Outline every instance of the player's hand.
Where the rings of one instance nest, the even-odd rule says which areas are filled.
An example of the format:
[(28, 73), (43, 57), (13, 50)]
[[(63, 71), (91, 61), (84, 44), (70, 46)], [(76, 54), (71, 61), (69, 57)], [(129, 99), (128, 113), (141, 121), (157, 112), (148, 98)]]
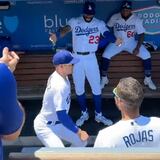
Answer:
[(57, 39), (57, 37), (55, 33), (50, 33), (50, 35), (49, 39), (52, 43), (56, 43)]
[(115, 43), (117, 46), (121, 46), (123, 42), (122, 38), (120, 38), (118, 37), (115, 42)]
[(13, 51), (9, 51), (8, 47), (5, 47), (2, 52), (2, 58), (0, 58), (0, 61), (3, 63), (7, 64), (9, 68), (12, 72), (16, 69), (16, 66), (19, 60), (19, 56)]
[(133, 51), (134, 56), (135, 55), (138, 55), (139, 53), (139, 48), (136, 47)]
[(77, 134), (78, 134), (80, 138), (82, 141), (86, 141), (89, 137), (89, 136), (86, 131), (84, 131), (80, 129), (79, 129)]

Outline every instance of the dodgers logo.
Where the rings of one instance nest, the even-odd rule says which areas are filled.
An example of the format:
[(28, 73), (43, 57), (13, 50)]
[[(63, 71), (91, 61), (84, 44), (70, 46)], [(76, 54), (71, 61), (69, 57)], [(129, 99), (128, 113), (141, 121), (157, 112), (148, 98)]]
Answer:
[(146, 33), (149, 34), (153, 35), (155, 34), (159, 34), (160, 32), (160, 7), (158, 6), (151, 6), (153, 7), (149, 7), (141, 9), (135, 10), (134, 13), (136, 13), (138, 17), (139, 17), (143, 20), (143, 24), (146, 30)]
[(11, 33), (15, 32), (18, 26), (19, 20), (18, 22), (18, 17), (16, 16), (8, 17), (10, 16), (4, 16), (4, 20), (3, 18), (4, 22), (5, 28)]

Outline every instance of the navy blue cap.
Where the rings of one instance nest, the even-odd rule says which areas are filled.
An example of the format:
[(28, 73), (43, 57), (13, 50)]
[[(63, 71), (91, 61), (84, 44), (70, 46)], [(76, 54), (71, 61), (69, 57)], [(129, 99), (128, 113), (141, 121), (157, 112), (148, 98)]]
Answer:
[(71, 52), (70, 52), (66, 50), (61, 50), (57, 52), (53, 57), (52, 61), (54, 65), (65, 64), (75, 64), (79, 62), (79, 59), (74, 57)]
[(124, 1), (122, 4), (121, 9), (132, 9), (132, 2), (130, 1)]
[(92, 2), (86, 1), (84, 4), (83, 9), (83, 13), (89, 15), (95, 15), (95, 6), (94, 2)]

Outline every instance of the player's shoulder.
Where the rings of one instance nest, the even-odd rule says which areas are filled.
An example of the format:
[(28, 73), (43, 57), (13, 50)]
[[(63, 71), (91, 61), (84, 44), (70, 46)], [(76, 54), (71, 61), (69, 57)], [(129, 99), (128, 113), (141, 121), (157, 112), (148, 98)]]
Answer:
[(102, 20), (94, 17), (93, 19), (93, 23), (94, 22), (98, 24), (104, 24), (106, 23)]
[(53, 74), (52, 72), (52, 74), (49, 78), (50, 82), (52, 86), (53, 87), (57, 87), (61, 89), (62, 87), (63, 89), (65, 85), (65, 81), (60, 75), (60, 74), (55, 71)]
[(154, 123), (159, 122), (160, 124), (160, 118), (158, 117), (150, 117), (151, 121)]
[(109, 22), (115, 22), (122, 19), (121, 14), (120, 13), (116, 13), (114, 14), (110, 17)]
[(153, 117), (155, 116), (150, 117), (144, 116), (141, 115), (137, 120), (138, 123), (141, 124), (142, 124), (142, 123), (147, 125), (148, 124), (152, 125), (153, 124), (159, 124), (160, 122), (160, 118), (158, 117)]
[(99, 131), (99, 134), (103, 135), (107, 135), (105, 134), (110, 135), (111, 135), (111, 134), (116, 132), (119, 128), (121, 125), (121, 121), (118, 121), (118, 122), (114, 124)]
[(111, 19), (117, 19), (121, 18), (121, 16), (120, 12), (116, 13), (111, 16)]
[(141, 21), (143, 20), (139, 17), (137, 17), (139, 16), (134, 13), (132, 13), (132, 19), (136, 20), (137, 21)]

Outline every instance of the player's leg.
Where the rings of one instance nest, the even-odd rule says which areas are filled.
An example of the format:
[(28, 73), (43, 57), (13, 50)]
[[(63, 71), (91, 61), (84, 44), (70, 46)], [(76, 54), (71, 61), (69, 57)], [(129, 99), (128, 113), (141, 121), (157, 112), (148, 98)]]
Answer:
[(35, 121), (34, 119), (34, 129), (37, 136), (40, 140), (44, 146), (49, 147), (64, 147), (64, 145), (59, 137), (53, 132), (51, 126), (54, 124), (50, 124), (50, 126), (46, 124), (39, 119), (39, 117), (36, 117)]
[[(141, 46), (139, 52), (139, 54), (137, 56), (141, 58), (143, 62), (144, 70), (145, 77), (144, 80), (144, 84), (148, 86), (150, 89), (155, 90), (156, 90), (156, 87), (151, 78), (151, 67), (152, 69), (151, 60), (151, 56), (148, 50), (142, 45)], [(137, 42), (135, 41), (131, 41), (133, 42), (129, 44), (127, 49), (126, 50), (130, 53), (132, 53), (135, 48), (137, 44)]]
[(72, 147), (85, 147), (87, 145), (87, 141), (82, 141), (79, 136), (75, 133), (68, 129), (64, 126), (61, 124), (57, 124), (53, 129), (54, 133), (56, 134), (62, 139), (70, 143)]
[(111, 125), (113, 124), (112, 121), (104, 117), (102, 114), (101, 106), (102, 106), (101, 92), (100, 81), (100, 75), (98, 63), (96, 58), (95, 54), (92, 54), (92, 56), (91, 54), (89, 58), (88, 56), (88, 60), (86, 60), (85, 66), (86, 66), (85, 70), (86, 74), (86, 76), (91, 87), (92, 92), (93, 96), (94, 103), (95, 107), (95, 119), (97, 122), (101, 122), (105, 124), (106, 125)]
[(123, 47), (123, 45), (119, 46), (115, 46), (117, 45), (113, 43), (110, 43), (106, 48), (102, 56), (101, 69), (101, 77), (102, 75), (101, 82), (101, 88), (103, 89), (105, 85), (109, 83), (109, 81), (107, 75), (108, 70), (110, 61), (111, 58), (122, 51)]
[(148, 86), (150, 89), (155, 90), (157, 89), (156, 85), (154, 84), (151, 78), (151, 73), (152, 67), (151, 60), (151, 56), (148, 50), (142, 45), (140, 48), (140, 51), (138, 55), (142, 60), (143, 61), (144, 71), (145, 76), (144, 80), (144, 84)]
[(84, 56), (82, 55), (78, 55), (77, 55), (79, 59), (80, 57), (80, 62), (74, 65), (73, 72), (73, 79), (75, 86), (75, 90), (77, 98), (77, 100), (80, 106), (81, 111), (81, 115), (79, 119), (76, 121), (76, 125), (79, 126), (81, 126), (85, 123), (83, 122), (89, 119), (89, 115), (87, 111), (87, 107), (85, 91), (85, 76), (84, 63), (83, 65), (84, 61)]

